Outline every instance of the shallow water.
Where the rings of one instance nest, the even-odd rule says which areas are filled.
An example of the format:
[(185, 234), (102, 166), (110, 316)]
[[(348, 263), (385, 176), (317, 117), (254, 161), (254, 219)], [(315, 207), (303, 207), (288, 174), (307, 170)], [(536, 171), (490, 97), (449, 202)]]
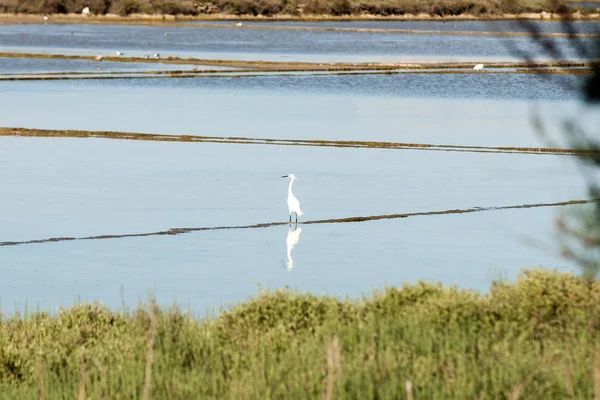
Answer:
[(558, 129), (562, 117), (570, 115), (577, 109), (577, 93), (568, 87), (580, 84), (578, 77), (558, 75), (542, 78), (530, 75), (506, 74), (498, 75), (482, 73), (445, 75), (423, 74), (395, 75), (261, 77), (227, 78), (114, 80), (106, 81), (7, 82), (0, 86), (0, 118), (5, 126), (50, 129), (68, 129), (218, 136), (235, 136), (290, 139), (320, 139), (498, 146), (546, 146), (533, 132), (531, 121), (533, 100), (541, 105), (541, 114), (549, 123), (549, 130)]
[[(53, 237), (152, 232), (165, 229), (241, 225), (286, 220), (285, 196), (288, 182), (279, 175), (293, 171), (299, 178), (294, 189), (305, 212), (301, 220), (564, 201), (584, 195), (582, 183), (569, 157), (431, 152), (175, 143), (149, 143), (106, 140), (7, 138), (0, 138), (0, 177), (5, 188), (3, 203), (6, 210), (0, 228), (0, 241), (15, 241)], [(154, 289), (160, 300), (167, 303), (176, 299), (198, 311), (255, 294), (257, 282), (276, 288), (286, 284), (299, 289), (356, 295), (378, 286), (419, 278), (439, 280), (485, 290), (495, 272), (512, 276), (522, 267), (540, 266), (564, 268), (563, 262), (522, 241), (524, 236), (551, 242), (551, 220), (557, 209), (541, 209), (482, 211), (474, 214), (425, 216), (386, 221), (302, 226), (300, 241), (291, 251), (291, 271), (286, 252), (287, 227), (208, 231), (169, 236), (79, 241), (0, 247), (0, 261), (6, 275), (0, 284), (3, 309), (12, 310), (14, 302), (55, 307), (61, 298), (68, 305), (78, 294), (84, 299), (99, 298), (112, 306), (120, 306), (120, 285), (124, 286), (128, 305), (146, 296), (146, 289)]]
[[(571, 268), (554, 254), (553, 217), (570, 207), (543, 207), (418, 216), (368, 222), (298, 225), (302, 231), (290, 231), (285, 224), (261, 228), (238, 228), (247, 225), (287, 221), (286, 182), (280, 175), (294, 172), (299, 179), (294, 188), (305, 213), (299, 221), (339, 218), (553, 203), (585, 198), (584, 184), (571, 156), (444, 151), (139, 141), (99, 139), (0, 137), (0, 180), (3, 186), (3, 212), (0, 216), (1, 310), (29, 307), (53, 308), (80, 300), (98, 299), (113, 307), (145, 300), (151, 290), (164, 305), (176, 301), (198, 313), (257, 294), (257, 283), (274, 288), (285, 286), (313, 292), (357, 296), (387, 284), (424, 279), (486, 290), (494, 277), (514, 278), (521, 267)], [(483, 73), (331, 76), (300, 75), (224, 78), (9, 82), (0, 83), (0, 118), (2, 126), (262, 138), (383, 141), (478, 146), (548, 146), (532, 132), (532, 106), (537, 104), (551, 134), (558, 135), (564, 119), (583, 111), (576, 89), (583, 83), (581, 77), (557, 75), (497, 74)], [(71, 52), (75, 54), (122, 51), (138, 53), (168, 49), (167, 56), (180, 53), (236, 58), (361, 59), (405, 57), (508, 57), (503, 39), (456, 36), (281, 32), (258, 30), (92, 26), (27, 26), (0, 26), (2, 50), (14, 45), (18, 51)], [(18, 67), (5, 60), (4, 71), (35, 72), (42, 68), (84, 71), (95, 63), (20, 59)], [(155, 233), (175, 228), (205, 228), (229, 226), (169, 236)], [(75, 239), (16, 246), (4, 243), (63, 237)], [(149, 234), (149, 236), (78, 240), (89, 236)], [(600, 121), (588, 112), (588, 126), (596, 127)]]
[[(43, 139), (2, 137), (3, 180), (7, 185), (3, 203), (12, 212), (4, 218), (0, 241), (16, 241), (54, 237), (150, 232), (180, 227), (233, 226), (285, 220), (286, 215), (285, 198), (287, 183), (279, 176), (292, 171), (300, 178), (296, 190), (309, 219), (320, 219), (443, 210), (449, 209), (563, 201), (582, 195), (580, 179), (570, 157), (511, 154), (490, 154), (342, 148), (305, 148), (294, 146), (138, 142), (96, 139)], [(517, 173), (526, 166), (528, 173)], [(34, 195), (41, 190), (43, 199)]]
[(568, 266), (543, 248), (534, 247), (525, 240), (532, 238), (554, 245), (548, 222), (555, 215), (554, 210), (520, 210), (458, 216), (427, 217), (394, 221), (302, 227), (299, 242), (291, 251), (292, 268), (288, 269), (289, 262), (286, 247), (287, 227), (277, 227), (263, 230), (202, 232), (180, 236), (49, 244), (32, 248), (27, 246), (2, 248), (0, 260), (3, 266), (3, 278), (0, 282), (3, 309), (8, 312), (28, 306), (48, 310), (80, 300), (99, 299), (111, 307), (120, 307), (122, 300), (131, 307), (154, 293), (161, 304), (170, 304), (174, 301), (199, 313), (242, 300), (257, 293), (258, 285), (274, 288), (288, 287), (320, 294), (360, 296), (378, 287), (423, 279), (482, 290), (487, 290), (492, 279), (515, 276), (523, 268), (541, 267), (568, 270)]
[[(141, 56), (158, 51), (164, 58), (169, 56), (226, 59), (329, 62), (358, 62), (379, 61), (386, 62), (515, 60), (519, 55), (517, 49), (540, 59), (546, 57), (529, 37), (486, 37), (455, 35), (432, 35), (380, 33), (306, 31), (287, 31), (216, 28), (212, 29), (110, 25), (0, 25), (0, 52), (26, 52), (59, 54), (110, 55), (120, 50), (131, 56)], [(577, 54), (567, 46), (565, 38), (556, 38), (556, 42), (564, 51), (564, 58), (578, 59)], [(591, 39), (583, 39), (583, 43), (592, 43)]]

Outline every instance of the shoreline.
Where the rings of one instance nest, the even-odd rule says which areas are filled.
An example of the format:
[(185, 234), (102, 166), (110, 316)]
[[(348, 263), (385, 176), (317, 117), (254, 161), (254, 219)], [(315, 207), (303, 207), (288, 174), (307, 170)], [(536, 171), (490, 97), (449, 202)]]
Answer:
[[(176, 22), (242, 21), (255, 22), (328, 22), (391, 21), (404, 22), (409, 21), (428, 22), (461, 21), (511, 21), (515, 20), (554, 22), (562, 20), (563, 16), (556, 13), (541, 12), (537, 13), (499, 14), (480, 16), (469, 14), (465, 14), (446, 16), (423, 14), (410, 14), (387, 16), (368, 14), (337, 16), (327, 15), (305, 15), (301, 16), (285, 15), (264, 16), (223, 14), (204, 14), (196, 16), (182, 15), (134, 14), (123, 16), (115, 14), (110, 14), (87, 16), (73, 13), (67, 14), (54, 14), (32, 13), (24, 14), (0, 13), (0, 24), (54, 23), (62, 23), (111, 24), (115, 23), (124, 24), (138, 24), (162, 22), (166, 24)], [(600, 13), (586, 14), (575, 12), (570, 15), (570, 19), (574, 21), (600, 21)], [(48, 21), (43, 20), (44, 15), (49, 17)]]

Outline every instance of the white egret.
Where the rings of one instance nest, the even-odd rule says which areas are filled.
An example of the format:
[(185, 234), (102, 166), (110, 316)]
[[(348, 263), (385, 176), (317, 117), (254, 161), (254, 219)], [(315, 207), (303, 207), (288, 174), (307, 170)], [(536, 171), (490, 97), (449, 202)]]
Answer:
[(160, 58), (160, 54), (158, 53), (154, 53), (153, 56), (153, 58), (157, 59)]
[(283, 175), (282, 178), (289, 178), (290, 180), (288, 190), (288, 194), (287, 201), (289, 213), (289, 223), (291, 224), (292, 213), (295, 213), (296, 224), (298, 220), (298, 216), (302, 216), (303, 214), (300, 207), (300, 203), (298, 199), (293, 195), (292, 188), (293, 182), (298, 179), (292, 174), (287, 175)]
[(83, 15), (85, 15), (86, 16), (90, 14), (90, 10), (89, 7), (85, 7), (84, 9), (83, 7), (82, 14)]
[(116, 55), (120, 57), (120, 56), (124, 55), (124, 53), (120, 51), (117, 50), (116, 53)]
[(236, 25), (237, 27), (241, 27), (243, 25), (242, 22), (237, 22)]
[(483, 64), (478, 64), (476, 65), (475, 65), (473, 69), (476, 70), (483, 70), (484, 66)]
[(49, 19), (48, 15), (44, 15), (43, 18), (44, 21), (50, 20)]

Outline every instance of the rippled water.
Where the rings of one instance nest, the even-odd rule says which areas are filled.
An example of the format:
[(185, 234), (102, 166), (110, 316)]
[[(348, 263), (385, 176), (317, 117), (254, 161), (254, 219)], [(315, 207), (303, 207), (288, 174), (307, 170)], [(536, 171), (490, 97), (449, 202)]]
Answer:
[[(563, 33), (568, 31), (562, 22), (554, 21), (495, 21), (490, 21), (334, 21), (312, 22), (282, 21), (242, 21), (245, 26), (286, 27), (335, 28), (358, 29), (381, 29), (432, 31), (455, 32), (529, 32), (531, 26), (543, 33)], [(575, 21), (572, 26), (580, 33), (597, 33), (600, 29), (598, 21)], [(210, 25), (235, 25), (230, 21), (197, 21), (189, 24)]]
[(240, 136), (266, 138), (304, 139), (366, 140), (423, 143), (502, 146), (541, 146), (545, 145), (531, 132), (531, 101), (541, 102), (543, 114), (553, 122), (575, 109), (577, 94), (570, 87), (580, 85), (578, 77), (559, 75), (542, 78), (530, 75), (508, 74), (497, 75), (483, 73), (442, 75), (428, 74), (337, 76), (304, 76), (224, 78), (38, 82), (7, 82), (0, 86), (0, 117), (5, 125), (34, 128), (94, 130), (218, 136)]
[[(436, 35), (315, 31), (290, 31), (216, 28), (212, 29), (110, 25), (0, 25), (0, 52), (32, 52), (68, 54), (109, 55), (118, 50), (137, 56), (158, 51), (164, 56), (195, 57), (200, 58), (339, 62), (344, 61), (379, 61), (398, 62), (443, 60), (448, 61), (475, 60), (515, 60), (518, 49), (538, 58), (545, 56), (529, 37), (486, 37), (455, 35)], [(563, 47), (567, 58), (578, 58), (577, 54), (567, 46), (565, 38), (556, 38), (557, 44)], [(586, 43), (592, 43), (590, 39), (582, 39)]]

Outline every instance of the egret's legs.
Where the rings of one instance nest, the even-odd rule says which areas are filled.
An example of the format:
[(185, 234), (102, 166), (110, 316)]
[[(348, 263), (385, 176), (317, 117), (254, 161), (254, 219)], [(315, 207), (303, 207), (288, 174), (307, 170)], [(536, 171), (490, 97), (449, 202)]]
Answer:
[(289, 225), (291, 225), (292, 218), (292, 214), (290, 212), (289, 219)]
[(297, 226), (298, 220), (298, 215), (295, 211), (295, 222)]

